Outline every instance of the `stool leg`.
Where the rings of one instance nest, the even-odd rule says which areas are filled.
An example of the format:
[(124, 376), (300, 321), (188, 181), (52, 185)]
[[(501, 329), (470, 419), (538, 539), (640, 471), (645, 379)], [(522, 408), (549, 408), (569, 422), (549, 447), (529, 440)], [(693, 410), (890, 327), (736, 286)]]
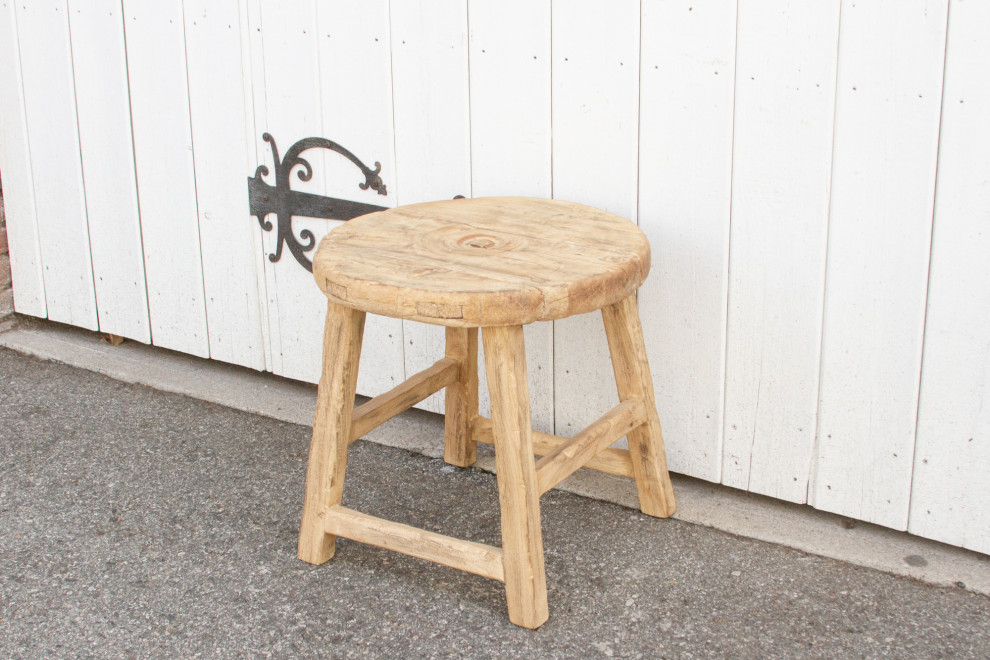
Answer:
[(307, 563), (318, 564), (326, 562), (334, 555), (336, 537), (324, 531), (324, 511), (330, 506), (341, 503), (348, 445), (365, 317), (365, 313), (329, 302), (326, 319), (323, 348), (322, 373), (318, 388), (318, 397), (309, 457), (304, 506), (298, 546), (298, 557)]
[(547, 596), (539, 505), (539, 490), (535, 466), (527, 375), (522, 326), (483, 328), (483, 338), (489, 388), (491, 395), (493, 436), (502, 525), (502, 543), (506, 594), (510, 622), (534, 630), (548, 619)]
[(627, 436), (642, 513), (656, 517), (668, 517), (674, 513), (676, 506), (672, 487), (667, 469), (662, 432), (655, 402), (652, 378), (648, 363), (635, 293), (621, 301), (602, 309), (603, 318), (620, 401), (635, 397), (643, 397), (647, 413), (647, 422), (630, 432)]
[(446, 356), (457, 360), (460, 366), (458, 380), (446, 388), (445, 399), (445, 440), (444, 459), (447, 463), (461, 467), (467, 467), (475, 463), (477, 443), (471, 435), (471, 421), (478, 413), (478, 328), (464, 328), (446, 327)]

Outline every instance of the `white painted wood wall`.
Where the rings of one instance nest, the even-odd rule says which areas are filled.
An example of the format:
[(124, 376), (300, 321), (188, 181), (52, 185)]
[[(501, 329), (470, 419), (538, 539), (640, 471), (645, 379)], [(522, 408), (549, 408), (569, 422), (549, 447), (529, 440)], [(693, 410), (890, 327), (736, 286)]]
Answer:
[[(575, 199), (636, 220), (653, 242), (655, 270), (641, 292), (641, 305), (672, 470), (990, 553), (990, 57), (990, 3), (965, 0), (690, 1), (684, 0), (354, 0), (330, 2), (311, 0), (98, 0), (0, 0), (0, 159), (17, 311), (311, 382), (318, 374), (323, 301), (309, 274), (288, 256), (273, 265), (274, 239), (249, 214), (245, 180), (259, 164), (273, 165), (262, 132), (272, 132), (283, 151), (303, 136), (329, 136), (368, 162), (381, 161), (388, 197), (358, 190), (354, 166), (332, 155), (314, 158), (317, 176), (295, 188), (384, 205), (466, 196), (514, 194)], [(599, 317), (592, 315), (527, 328), (535, 426), (567, 436), (616, 402)], [(376, 317), (369, 321), (359, 389), (369, 395), (390, 387), (442, 354), (438, 328)], [(333, 222), (301, 219), (295, 225), (323, 235)]]

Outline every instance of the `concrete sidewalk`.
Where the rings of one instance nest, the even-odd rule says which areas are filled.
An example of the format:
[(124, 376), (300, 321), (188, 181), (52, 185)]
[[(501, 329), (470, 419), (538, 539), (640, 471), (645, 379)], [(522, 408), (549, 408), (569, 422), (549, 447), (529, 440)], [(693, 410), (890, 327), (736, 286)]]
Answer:
[[(655, 520), (618, 505), (554, 491), (542, 499), (551, 620), (535, 633), (509, 624), (500, 583), (343, 540), (330, 564), (314, 568), (294, 558), (309, 428), (115, 380), (89, 372), (0, 349), (0, 657), (8, 657), (438, 657), (987, 657), (990, 653), (990, 598), (958, 588), (938, 587), (677, 520)], [(455, 469), (434, 458), (360, 441), (352, 447), (345, 504), (367, 512), (481, 542), (498, 543), (498, 509), (493, 476), (484, 471)]]

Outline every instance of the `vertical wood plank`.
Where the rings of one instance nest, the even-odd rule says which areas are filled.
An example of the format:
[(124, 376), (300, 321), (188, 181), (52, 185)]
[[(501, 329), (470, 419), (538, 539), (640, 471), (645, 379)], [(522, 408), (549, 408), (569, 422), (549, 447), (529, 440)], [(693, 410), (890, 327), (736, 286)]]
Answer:
[[(253, 37), (252, 60), (261, 79), (255, 86), (256, 132), (255, 138), (259, 161), (269, 167), (268, 183), (274, 185), (274, 166), (269, 145), (262, 140), (262, 132), (271, 133), (283, 155), (297, 140), (313, 136), (323, 136), (316, 6), (312, 0), (288, 3), (271, 0), (260, 0), (250, 13), (255, 22), (249, 26)], [(322, 316), (326, 301), (310, 274), (285, 249), (278, 263), (271, 263), (267, 256), (276, 252), (276, 230), (263, 233), (265, 285), (272, 370), (275, 374), (316, 383), (320, 376), (320, 343)], [(308, 183), (292, 176), (291, 189), (326, 195), (325, 160), (319, 149), (305, 154), (314, 168), (314, 175)], [(308, 229), (319, 239), (340, 222), (296, 217), (292, 225), (296, 236)]]
[(125, 33), (135, 158), (152, 338), (155, 345), (205, 357), (209, 354), (195, 181), (182, 11), (181, 3), (177, 0), (149, 3), (133, 0), (124, 0)]
[[(417, 1), (393, 2), (390, 7), (397, 200), (401, 204), (452, 198), (458, 195), (471, 196), (467, 16), (466, 0)], [(403, 336), (406, 373), (412, 374), (426, 368), (443, 354), (444, 332), (442, 328), (411, 322), (403, 322)], [(443, 411), (442, 392), (428, 398), (417, 406), (435, 412)]]
[[(377, 161), (383, 167), (380, 174), (389, 193), (383, 196), (371, 191), (361, 191), (357, 185), (364, 181), (355, 167), (347, 160), (336, 156), (327, 158), (325, 172), (328, 194), (381, 206), (394, 207), (396, 196), (388, 0), (348, 0), (317, 4), (322, 122), (325, 136), (347, 147), (373, 169)], [(402, 321), (397, 319), (373, 315), (368, 318), (365, 329), (366, 344), (375, 348), (366, 352), (358, 380), (358, 393), (375, 396), (403, 382), (405, 374)]]
[(305, 497), (298, 548), (298, 555), (301, 560), (313, 564), (322, 564), (334, 555), (336, 537), (325, 532), (324, 512), (328, 507), (340, 503), (342, 499), (355, 393), (366, 313), (330, 303), (327, 310), (322, 352), (324, 356), (318, 390), (316, 410), (306, 478)]
[(61, 0), (16, 4), (16, 16), (20, 54), (25, 116), (27, 121), (31, 167), (48, 318), (93, 330), (98, 328), (97, 313), (83, 183), (66, 2)]
[(482, 330), (492, 404), (492, 425), (501, 515), (502, 543), (506, 593), (510, 621), (526, 628), (537, 628), (548, 619), (548, 609), (539, 502), (539, 486), (536, 474), (532, 440), (532, 428), (523, 332), (520, 326), (486, 328)]
[(471, 176), (474, 197), (513, 195), (547, 198), (551, 197), (551, 121), (550, 0), (470, 0), (468, 7), (470, 24)]
[(839, 9), (838, 0), (811, 4), (794, 1), (769, 4), (740, 0), (738, 8), (727, 336), (723, 466), (722, 483), (795, 502), (806, 500), (815, 435), (820, 353)]
[(671, 2), (645, 0), (642, 9), (642, 34), (639, 159), (639, 224), (651, 242), (654, 269), (637, 296), (656, 388), (657, 404), (665, 431), (669, 465), (674, 471), (717, 482), (721, 475), (724, 368), (732, 156), (733, 97), (736, 17), (735, 3), (697, 3), (690, 0)]
[[(265, 77), (263, 36), (261, 32), (261, 9), (260, 0), (239, 0), (239, 17), (241, 41), (243, 90), (245, 107), (249, 112), (250, 120), (245, 127), (244, 139), (250, 161), (245, 173), (253, 174), (260, 164), (271, 165), (270, 158), (266, 158), (267, 147), (264, 151), (259, 149), (261, 135), (267, 114), (265, 102)], [(272, 346), (268, 286), (268, 263), (265, 232), (260, 230), (260, 224), (254, 235), (255, 269), (259, 292), (259, 306), (262, 317), (261, 330), (265, 367), (266, 371), (273, 371)]]
[[(547, 198), (552, 196), (551, 139), (550, 0), (499, 2), (495, 0), (470, 0), (468, 6), (469, 27), (471, 164), (472, 192), (475, 197), (516, 195)], [(536, 323), (524, 327), (528, 356), (528, 373), (534, 429), (551, 433), (554, 427), (553, 344), (553, 323)], [(481, 407), (485, 415), (491, 407), (482, 363)]]
[[(259, 131), (266, 130), (274, 136), (283, 153), (297, 140), (312, 136), (323, 136), (340, 143), (373, 168), (375, 160), (383, 164), (382, 176), (391, 192), (387, 198), (357, 187), (363, 180), (354, 165), (337, 154), (316, 150), (305, 152), (315, 171), (312, 181), (291, 180), (293, 189), (385, 206), (393, 205), (391, 118), (387, 9), (385, 3), (338, 3), (329, 5), (307, 2), (288, 5), (264, 1), (255, 13), (254, 30), (263, 36), (254, 43), (252, 60), (263, 62), (264, 83), (257, 102)], [(272, 364), (276, 374), (315, 382), (319, 372), (319, 313), (326, 301), (310, 275), (286, 252), (278, 263), (265, 263)], [(377, 347), (369, 353), (358, 387), (361, 393), (376, 394), (397, 384), (404, 374), (401, 352), (401, 325), (397, 321), (372, 317), (367, 330), (369, 344)], [(306, 228), (319, 239), (341, 221), (298, 218), (292, 224), (297, 235)], [(264, 234), (266, 255), (275, 252), (274, 232)], [(258, 135), (260, 152), (270, 169), (271, 155)]]
[[(640, 26), (639, 3), (627, 0), (613, 4), (584, 0), (552, 3), (553, 197), (596, 206), (636, 221)], [(554, 322), (554, 370), (556, 401), (555, 433), (571, 437), (617, 403), (604, 331), (599, 313), (591, 313)]]
[(122, 7), (119, 0), (92, 3), (73, 0), (68, 4), (80, 147), (83, 170), (92, 262), (100, 330), (148, 343), (151, 339), (131, 129)]
[(245, 140), (247, 125), (254, 122), (245, 101), (238, 0), (211, 2), (204, 0), (186, 0), (183, 7), (193, 151), (196, 177), (196, 192), (210, 357), (257, 369), (265, 368), (261, 306), (255, 254), (260, 228), (249, 212), (244, 173), (253, 170), (253, 151)]
[(950, 5), (941, 119), (941, 130), (927, 317), (909, 525), (909, 532), (990, 554), (990, 479), (990, 353), (990, 260), (986, 259), (990, 251), (990, 150), (990, 89), (979, 73), (990, 59), (990, 4), (952, 1)]
[(890, 0), (870, 3), (847, 1), (842, 4), (824, 320), (817, 459), (812, 504), (818, 508), (898, 529), (907, 527), (922, 350), (937, 153), (947, 10), (947, 0), (918, 1), (906, 5)]
[(24, 100), (14, 3), (8, 0), (0, 0), (0, 61), (5, 62), (0, 68), (0, 171), (3, 181), (4, 205), (15, 311), (42, 318), (47, 315), (39, 238), (38, 234), (27, 125), (24, 108)]

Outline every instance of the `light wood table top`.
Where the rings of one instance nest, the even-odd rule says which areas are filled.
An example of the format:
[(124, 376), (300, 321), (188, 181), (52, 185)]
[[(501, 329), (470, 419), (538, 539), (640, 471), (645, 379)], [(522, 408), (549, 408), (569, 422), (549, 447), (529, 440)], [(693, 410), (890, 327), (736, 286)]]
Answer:
[(626, 298), (643, 283), (650, 269), (650, 247), (644, 234), (634, 223), (605, 211), (570, 202), (520, 197), (494, 197), (433, 202), (404, 206), (358, 217), (334, 229), (321, 241), (314, 259), (313, 275), (330, 300), (363, 311), (447, 326), (470, 327), (517, 325), (560, 318), (596, 310)]

